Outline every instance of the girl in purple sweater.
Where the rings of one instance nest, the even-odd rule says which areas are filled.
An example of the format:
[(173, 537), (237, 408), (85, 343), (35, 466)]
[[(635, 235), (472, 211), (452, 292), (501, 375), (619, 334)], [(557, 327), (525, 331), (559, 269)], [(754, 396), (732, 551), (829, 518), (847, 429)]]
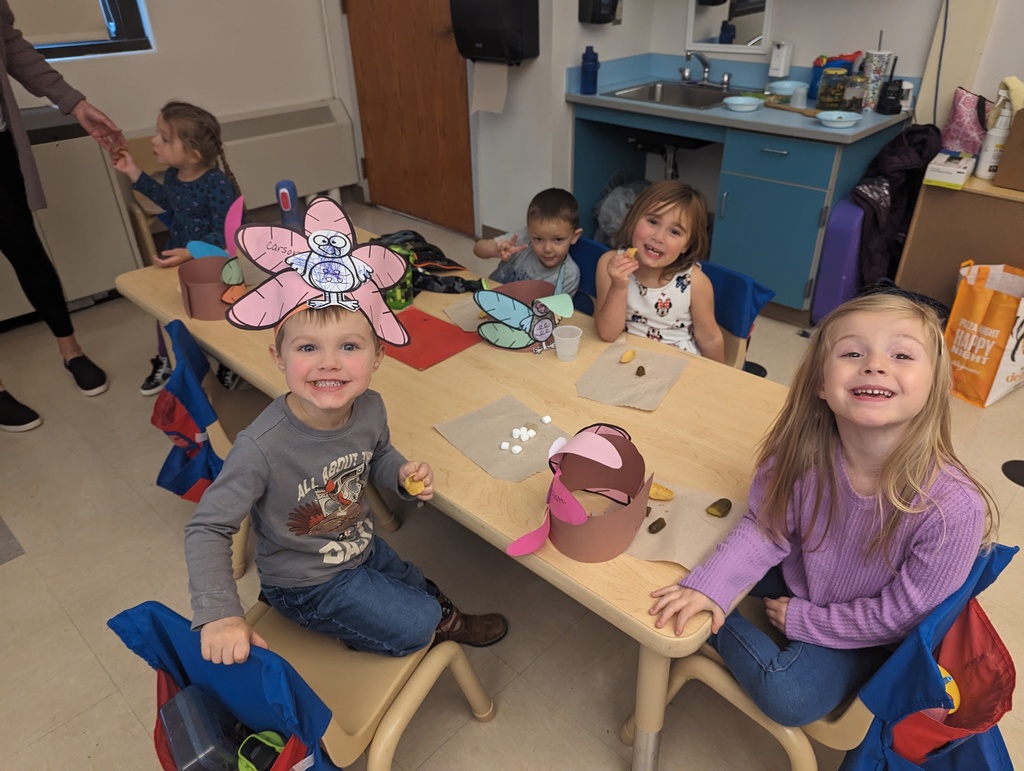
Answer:
[[(712, 613), (710, 643), (763, 712), (781, 725), (802, 726), (829, 713), (860, 688), (901, 640), (965, 580), (981, 548), (992, 542), (996, 515), (993, 499), (957, 458), (952, 447), (948, 395), (951, 386), (950, 365), (941, 327), (934, 311), (895, 293), (859, 297), (837, 308), (821, 323), (799, 368), (784, 407), (760, 447), (747, 513), (707, 560), (677, 584), (652, 591), (658, 628), (672, 623), (678, 636), (689, 618), (703, 610)], [(763, 598), (768, 619), (786, 640), (782, 647), (735, 611), (725, 616), (751, 586), (750, 594)]]

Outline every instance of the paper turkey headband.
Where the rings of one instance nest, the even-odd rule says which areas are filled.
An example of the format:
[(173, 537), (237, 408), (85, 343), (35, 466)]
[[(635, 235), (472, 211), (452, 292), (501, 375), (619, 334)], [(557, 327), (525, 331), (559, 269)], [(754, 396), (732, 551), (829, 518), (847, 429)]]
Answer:
[[(645, 479), (645, 461), (625, 430), (616, 426), (598, 423), (583, 429), (570, 439), (559, 438), (549, 450), (549, 464), (554, 474), (547, 496), (545, 518), (541, 527), (517, 539), (507, 549), (508, 555), (519, 556), (538, 550), (549, 537), (559, 551), (575, 560), (591, 563), (607, 561), (621, 554), (630, 544), (644, 521), (653, 474)], [(590, 514), (574, 494), (579, 491), (595, 493), (611, 500), (613, 504), (606, 512)]]
[(244, 329), (263, 329), (275, 327), (300, 306), (319, 309), (334, 305), (363, 314), (380, 339), (395, 346), (408, 345), (409, 337), (407, 331), (386, 303), (382, 293), (401, 281), (407, 269), (406, 259), (382, 245), (357, 245), (351, 222), (338, 203), (328, 197), (317, 197), (306, 210), (303, 233), (277, 225), (253, 224), (241, 226), (236, 236), (238, 246), (269, 278), (236, 301), (226, 314), (229, 323)]

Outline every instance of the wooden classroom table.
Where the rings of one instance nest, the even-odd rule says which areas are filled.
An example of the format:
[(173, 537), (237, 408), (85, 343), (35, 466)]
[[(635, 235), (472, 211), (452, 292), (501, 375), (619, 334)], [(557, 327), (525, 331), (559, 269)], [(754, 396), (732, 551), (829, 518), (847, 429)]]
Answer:
[[(386, 400), (393, 444), (407, 457), (427, 460), (436, 472), (433, 505), (502, 551), (511, 541), (541, 524), (550, 474), (541, 472), (519, 483), (494, 479), (432, 428), (511, 394), (539, 414), (549, 414), (562, 429), (573, 433), (599, 420), (626, 428), (657, 479), (725, 495), (742, 507), (753, 472), (754, 448), (783, 403), (786, 387), (687, 353), (689, 364), (657, 410), (650, 412), (603, 404), (576, 396), (575, 382), (608, 346), (597, 338), (591, 317), (577, 314), (570, 321), (585, 330), (576, 361), (560, 363), (552, 350), (539, 355), (498, 349), (482, 342), (421, 372), (386, 357), (371, 384)], [(682, 636), (654, 628), (649, 591), (678, 581), (682, 574), (676, 563), (643, 561), (625, 554), (599, 565), (577, 562), (563, 555), (548, 542), (538, 552), (519, 558), (522, 564), (639, 642), (633, 769), (656, 770), (671, 659), (691, 655), (710, 633), (710, 615), (704, 612), (689, 622)], [(224, 321), (200, 321), (185, 317), (176, 271), (149, 267), (118, 276), (117, 290), (163, 323), (181, 318), (200, 346), (272, 398), (285, 392), (285, 380), (268, 355), (272, 331), (243, 331)], [(446, 319), (442, 308), (467, 296), (422, 292), (414, 302), (421, 310)], [(629, 346), (667, 352), (667, 345), (630, 335)]]

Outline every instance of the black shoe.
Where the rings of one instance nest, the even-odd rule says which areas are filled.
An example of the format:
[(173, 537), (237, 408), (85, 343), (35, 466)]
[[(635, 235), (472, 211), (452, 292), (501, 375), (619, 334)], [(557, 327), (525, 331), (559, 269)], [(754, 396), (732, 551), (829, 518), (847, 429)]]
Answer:
[(152, 371), (144, 381), (140, 387), (140, 393), (145, 396), (155, 395), (162, 389), (170, 377), (172, 370), (168, 357), (160, 355), (151, 358)]
[(224, 365), (220, 364), (216, 373), (216, 378), (223, 387), (228, 390), (236, 390), (244, 382), (240, 375)]
[(30, 408), (16, 400), (7, 390), (0, 391), (0, 429), (10, 432), (24, 432), (38, 427), (42, 422), (40, 415)]
[(65, 363), (65, 368), (72, 375), (79, 390), (86, 396), (94, 396), (105, 392), (109, 386), (106, 374), (85, 355), (80, 355)]

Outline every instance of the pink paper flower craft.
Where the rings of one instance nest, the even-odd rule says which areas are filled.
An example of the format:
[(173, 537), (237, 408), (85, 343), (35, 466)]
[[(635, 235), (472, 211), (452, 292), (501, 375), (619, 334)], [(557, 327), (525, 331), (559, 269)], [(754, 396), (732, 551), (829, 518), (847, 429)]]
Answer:
[(227, 321), (240, 328), (261, 329), (274, 327), (303, 303), (317, 309), (334, 305), (363, 313), (382, 340), (396, 346), (408, 345), (409, 334), (384, 300), (383, 293), (402, 279), (408, 267), (406, 259), (382, 245), (358, 245), (351, 222), (338, 203), (326, 196), (313, 199), (306, 212), (303, 233), (276, 225), (254, 224), (243, 225), (236, 233), (238, 248), (271, 277), (236, 301), (227, 314)]

